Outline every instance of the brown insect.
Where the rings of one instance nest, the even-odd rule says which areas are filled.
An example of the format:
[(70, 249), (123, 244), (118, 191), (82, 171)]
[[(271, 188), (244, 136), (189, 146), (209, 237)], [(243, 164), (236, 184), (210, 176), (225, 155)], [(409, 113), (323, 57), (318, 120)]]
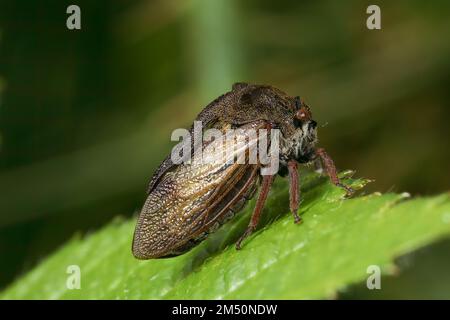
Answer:
[[(139, 259), (161, 258), (179, 255), (189, 250), (234, 216), (256, 192), (258, 185), (261, 185), (260, 190), (250, 222), (246, 230), (236, 243), (236, 248), (240, 250), (242, 241), (254, 231), (259, 221), (262, 210), (275, 176), (271, 175), (261, 175), (262, 163), (219, 163), (215, 164), (189, 163), (174, 164), (169, 155), (154, 173), (149, 185), (148, 196), (137, 221), (132, 248), (133, 255)], [(316, 149), (317, 135), (317, 124), (312, 118), (310, 108), (298, 97), (291, 97), (272, 86), (238, 83), (233, 85), (232, 90), (213, 101), (199, 114), (196, 120), (202, 121), (204, 129), (214, 128), (223, 131), (230, 128), (279, 129), (280, 133), (279, 146), (279, 176), (289, 175), (290, 209), (294, 217), (294, 222), (298, 224), (301, 220), (297, 212), (299, 207), (299, 192), (298, 163), (322, 162), (324, 167), (332, 182), (352, 193), (352, 189), (340, 183), (333, 161), (322, 148)], [(194, 153), (198, 150), (206, 150), (207, 144), (203, 143), (200, 147), (193, 148)], [(193, 126), (189, 132), (193, 136)], [(220, 146), (214, 150), (221, 151)]]

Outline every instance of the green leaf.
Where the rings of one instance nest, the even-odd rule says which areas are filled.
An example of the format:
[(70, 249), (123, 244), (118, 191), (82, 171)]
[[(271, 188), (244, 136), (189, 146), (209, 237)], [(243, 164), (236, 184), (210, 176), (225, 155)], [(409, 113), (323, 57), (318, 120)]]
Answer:
[[(125, 221), (118, 219), (98, 232), (85, 237), (74, 238), (3, 292), (0, 297), (4, 299), (251, 299), (272, 299), (325, 298), (334, 297), (338, 291), (351, 284), (367, 279), (367, 268), (371, 265), (378, 265), (384, 274), (391, 274), (395, 271), (394, 258), (450, 235), (450, 195), (446, 194), (409, 200), (407, 194), (371, 194), (344, 200), (344, 190), (334, 186), (325, 178), (311, 172), (301, 176), (302, 189), (300, 214), (305, 222), (296, 226), (288, 209), (287, 180), (278, 178), (267, 202), (259, 230), (244, 242), (242, 250), (236, 252), (234, 244), (245, 228), (254, 205), (254, 201), (232, 221), (191, 251), (175, 258), (141, 261), (134, 259), (130, 249), (135, 220)], [(79, 265), (81, 272), (81, 289), (70, 290), (65, 286), (69, 276), (66, 272), (69, 265)], [(369, 180), (346, 178), (345, 182), (360, 190)]]

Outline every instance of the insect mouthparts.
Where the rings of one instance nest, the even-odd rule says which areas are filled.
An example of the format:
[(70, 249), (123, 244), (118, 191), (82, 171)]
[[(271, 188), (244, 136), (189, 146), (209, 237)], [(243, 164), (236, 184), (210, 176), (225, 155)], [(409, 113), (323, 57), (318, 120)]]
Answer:
[(317, 126), (317, 122), (313, 120), (311, 120), (308, 125), (309, 130), (315, 129)]

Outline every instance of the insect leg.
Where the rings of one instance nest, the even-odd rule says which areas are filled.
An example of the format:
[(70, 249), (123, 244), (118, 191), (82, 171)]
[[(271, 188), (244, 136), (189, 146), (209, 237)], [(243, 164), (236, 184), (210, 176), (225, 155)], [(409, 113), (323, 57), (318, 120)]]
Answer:
[(243, 234), (238, 240), (236, 244), (236, 249), (240, 251), (242, 241), (246, 238), (255, 230), (260, 218), (264, 204), (271, 186), (273, 182), (275, 175), (264, 175), (263, 178), (261, 189), (249, 224), (247, 228)]
[(294, 217), (294, 222), (297, 224), (301, 222), (301, 219), (298, 214), (299, 202), (299, 195), (300, 191), (299, 187), (298, 164), (296, 160), (291, 160), (288, 162), (289, 180), (289, 187), (290, 205), (290, 209)]
[(337, 171), (333, 161), (323, 148), (320, 148), (316, 150), (316, 154), (319, 156), (323, 163), (326, 171), (332, 182), (334, 184), (337, 186), (344, 188), (347, 192), (348, 196), (354, 193), (354, 190), (352, 188), (341, 183), (339, 178), (337, 175)]

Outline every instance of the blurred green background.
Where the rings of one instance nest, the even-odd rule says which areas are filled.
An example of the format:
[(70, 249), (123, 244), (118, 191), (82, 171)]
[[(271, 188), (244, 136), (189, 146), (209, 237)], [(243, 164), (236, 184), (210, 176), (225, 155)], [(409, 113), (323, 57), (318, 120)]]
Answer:
[[(233, 82), (244, 81), (274, 85), (292, 95), (300, 95), (311, 105), (315, 119), (323, 126), (319, 132), (320, 144), (327, 149), (340, 169), (355, 168), (357, 175), (376, 179), (366, 191), (407, 191), (415, 195), (433, 194), (448, 190), (450, 177), (449, 162), (450, 2), (446, 1), (300, 1), (237, 0), (65, 1), (23, 1), (1, 0), (0, 8), (0, 288), (5, 286), (59, 247), (76, 233), (91, 233), (118, 215), (131, 217), (139, 210), (145, 198), (146, 186), (155, 168), (171, 149), (170, 134), (174, 128), (189, 126), (196, 114), (213, 99), (230, 89)], [(381, 6), (382, 30), (366, 29), (366, 9), (371, 3)], [(81, 7), (81, 30), (68, 30), (66, 9), (72, 3)], [(449, 244), (443, 243), (427, 253), (430, 257), (450, 266)], [(403, 297), (414, 290), (398, 281), (394, 292), (386, 297)], [(430, 269), (422, 265), (415, 276), (429, 274)], [(366, 297), (357, 288), (348, 297)]]

